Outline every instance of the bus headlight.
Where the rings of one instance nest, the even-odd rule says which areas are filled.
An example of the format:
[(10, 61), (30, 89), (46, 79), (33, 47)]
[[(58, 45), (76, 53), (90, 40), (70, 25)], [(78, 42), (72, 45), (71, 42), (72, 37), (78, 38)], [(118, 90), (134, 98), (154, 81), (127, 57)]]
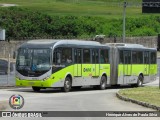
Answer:
[(43, 79), (43, 81), (47, 80), (49, 77), (47, 77)]

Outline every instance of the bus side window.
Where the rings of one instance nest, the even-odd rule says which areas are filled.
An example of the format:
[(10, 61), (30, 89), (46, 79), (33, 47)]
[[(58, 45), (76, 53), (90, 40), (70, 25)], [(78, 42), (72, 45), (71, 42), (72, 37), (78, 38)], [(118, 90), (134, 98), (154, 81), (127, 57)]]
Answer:
[(122, 64), (124, 63), (123, 51), (121, 50), (120, 49), (119, 58), (119, 63)]
[(109, 58), (108, 51), (108, 50), (101, 50), (100, 53), (100, 63), (109, 63), (109, 59), (108, 56)]
[(77, 57), (78, 57), (77, 53), (77, 49), (74, 49), (74, 63), (78, 63)]
[(95, 50), (92, 50), (92, 63), (95, 63)]
[(68, 63), (72, 63), (73, 59), (72, 58), (72, 48), (63, 48), (62, 51), (62, 61), (61, 62), (65, 64)]
[(77, 63), (82, 63), (81, 50), (82, 49), (74, 49), (74, 62)]
[(137, 56), (138, 60), (138, 64), (143, 64), (143, 52), (142, 51), (138, 51), (140, 52), (136, 52), (138, 53), (138, 58)]
[(149, 53), (150, 52), (146, 51), (144, 53), (144, 64), (149, 64)]
[(53, 56), (53, 64), (60, 64), (61, 62), (61, 49), (60, 48), (56, 48), (54, 51)]
[(99, 62), (98, 59), (98, 49), (93, 49), (92, 52), (92, 63), (98, 63)]
[(91, 63), (90, 56), (90, 49), (84, 49), (83, 52), (83, 63)]
[(150, 55), (150, 63), (152, 64), (156, 64), (156, 52), (151, 52)]
[(132, 51), (132, 64), (143, 64), (143, 52), (141, 51)]
[(137, 52), (136, 51), (132, 51), (132, 64), (136, 64), (137, 62)]

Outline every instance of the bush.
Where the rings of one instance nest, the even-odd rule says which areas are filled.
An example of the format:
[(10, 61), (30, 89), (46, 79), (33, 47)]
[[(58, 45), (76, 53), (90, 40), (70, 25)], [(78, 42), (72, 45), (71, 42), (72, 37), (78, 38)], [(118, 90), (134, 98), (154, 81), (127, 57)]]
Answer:
[[(85, 16), (54, 16), (52, 17), (46, 14), (43, 14), (38, 12), (34, 12), (27, 9), (24, 9), (15, 7), (11, 7), (9, 8), (0, 8), (0, 26), (5, 29), (6, 29), (6, 39), (9, 40), (21, 40), (30, 38), (33, 39), (38, 37), (39, 38), (78, 38), (95, 36), (97, 34), (103, 34), (107, 36), (107, 37), (120, 36), (122, 35), (122, 19), (107, 19), (103, 17)], [(131, 18), (127, 18), (126, 21), (126, 35), (133, 36), (152, 36), (157, 35), (160, 31), (160, 16), (149, 16), (151, 17)]]

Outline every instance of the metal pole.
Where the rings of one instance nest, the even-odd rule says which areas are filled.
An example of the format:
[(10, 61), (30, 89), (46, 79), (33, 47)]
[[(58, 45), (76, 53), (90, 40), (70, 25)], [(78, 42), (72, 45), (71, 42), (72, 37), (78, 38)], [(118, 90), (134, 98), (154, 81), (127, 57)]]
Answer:
[(160, 89), (160, 64), (158, 68), (159, 68), (158, 70), (159, 72), (159, 89)]
[(127, 3), (128, 2), (124, 1), (124, 5), (123, 8), (124, 6), (123, 11), (123, 36), (122, 34), (123, 38), (123, 43), (125, 43), (125, 25), (126, 13), (126, 9)]
[(9, 81), (10, 69), (10, 52), (8, 55), (8, 66), (7, 79), (7, 85), (9, 85)]

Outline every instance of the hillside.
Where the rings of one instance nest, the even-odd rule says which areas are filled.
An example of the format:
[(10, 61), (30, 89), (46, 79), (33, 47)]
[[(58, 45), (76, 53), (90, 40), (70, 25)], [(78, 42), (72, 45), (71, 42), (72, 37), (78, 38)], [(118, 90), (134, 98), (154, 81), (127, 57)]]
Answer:
[[(38, 11), (44, 13), (46, 13), (53, 16), (56, 15), (67, 15), (86, 16), (101, 16), (109, 18), (117, 18), (122, 17), (123, 7), (123, 2), (124, 0), (0, 0), (1, 5), (2, 3), (17, 4), (19, 8), (20, 7), (27, 8), (33, 11)], [(142, 15), (141, 10), (141, 0), (126, 0), (127, 1), (129, 5), (127, 8), (127, 16), (132, 16), (137, 17)]]
[[(6, 40), (18, 40), (40, 38), (92, 38), (98, 34), (103, 34), (107, 36), (107, 37), (122, 36), (122, 24), (123, 0), (33, 0), (0, 0), (0, 4), (16, 4), (16, 7), (0, 7), (0, 27), (6, 29)], [(160, 14), (142, 14), (141, 9), (141, 0), (126, 0), (128, 3), (126, 18), (126, 36), (155, 36), (160, 33)]]

